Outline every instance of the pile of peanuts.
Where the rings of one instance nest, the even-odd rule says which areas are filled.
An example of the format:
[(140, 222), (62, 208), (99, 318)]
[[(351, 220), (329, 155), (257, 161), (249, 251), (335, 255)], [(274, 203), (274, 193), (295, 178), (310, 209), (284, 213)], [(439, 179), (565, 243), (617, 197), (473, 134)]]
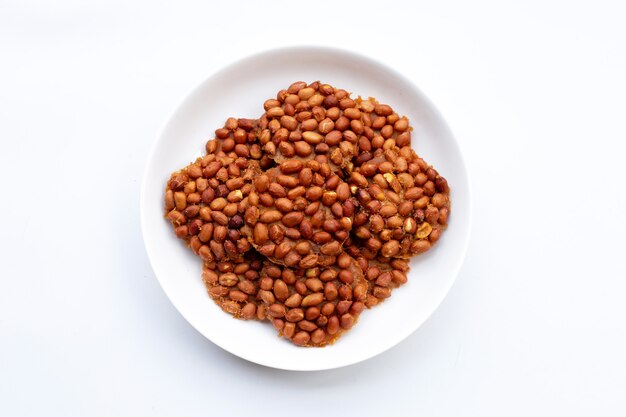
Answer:
[(258, 120), (229, 118), (206, 144), (206, 155), (171, 175), (165, 194), (165, 212), (176, 233), (203, 261), (202, 277), (211, 298), (226, 312), (239, 319), (270, 321), (281, 336), (300, 346), (326, 346), (355, 325), (361, 312), (389, 298), (393, 289), (407, 282), (408, 259), (430, 249), (446, 227), (450, 211), (449, 188), (446, 180), (411, 149), (411, 128), (408, 120), (374, 99), (351, 98), (348, 91), (317, 82), (296, 82), (264, 102), (264, 112)]

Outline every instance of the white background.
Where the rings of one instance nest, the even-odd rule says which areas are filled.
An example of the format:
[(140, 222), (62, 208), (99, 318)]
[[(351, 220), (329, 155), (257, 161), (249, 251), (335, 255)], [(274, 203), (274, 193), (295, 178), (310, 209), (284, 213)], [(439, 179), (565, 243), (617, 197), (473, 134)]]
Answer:
[[(620, 1), (418, 2), (404, 3), (319, 1), (209, 2), (93, 2), (0, 0), (0, 264), (0, 416), (98, 416), (317, 415), (321, 412), (345, 415), (498, 416), (559, 415), (623, 416), (626, 412), (626, 209), (624, 156), (626, 149), (626, 9)], [(270, 47), (299, 44), (333, 45), (364, 53), (405, 73), (430, 97), (446, 118), (462, 146), (471, 175), (474, 207), (473, 232), (467, 259), (449, 296), (424, 326), (399, 346), (367, 362), (334, 371), (299, 373), (274, 370), (248, 363), (221, 350), (193, 330), (170, 304), (155, 279), (143, 247), (138, 218), (139, 188), (147, 153), (161, 126), (185, 95), (210, 74), (231, 61)]]

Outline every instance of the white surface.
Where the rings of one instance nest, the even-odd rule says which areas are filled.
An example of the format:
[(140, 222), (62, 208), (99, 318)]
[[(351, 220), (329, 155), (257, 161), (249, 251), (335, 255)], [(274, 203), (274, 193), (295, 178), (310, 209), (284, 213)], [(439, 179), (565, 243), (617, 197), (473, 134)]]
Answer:
[[(300, 409), (328, 408), (347, 414), (375, 415), (474, 416), (583, 415), (622, 416), (626, 413), (626, 295), (624, 157), (625, 146), (626, 49), (623, 2), (532, 1), (528, 2), (418, 2), (408, 8), (371, 3), (322, 2), (318, 11), (312, 4), (291, 2), (201, 5), (181, 1), (166, 7), (154, 2), (3, 1), (0, 5), (0, 173), (3, 177), (0, 294), (0, 413), (4, 416), (167, 416), (246, 415), (268, 409), (276, 416), (290, 416)], [(467, 259), (450, 294), (424, 326), (397, 347), (367, 362), (338, 370), (303, 374), (272, 370), (236, 358), (204, 339), (177, 313), (153, 277), (141, 239), (138, 215), (140, 178), (149, 148), (167, 116), (191, 89), (226, 62), (274, 45), (316, 42), (360, 50), (409, 75), (443, 113), (464, 150), (473, 186), (474, 220)]]
[[(194, 89), (172, 116), (152, 149), (142, 181), (140, 216), (144, 241), (153, 270), (165, 292), (181, 314), (201, 333), (214, 343), (232, 353), (259, 364), (287, 370), (323, 370), (354, 364), (379, 354), (394, 346), (415, 331), (436, 309), (450, 289), (458, 273), (467, 249), (470, 226), (470, 200), (467, 173), (458, 145), (445, 123), (425, 97), (407, 79), (388, 68), (363, 56), (328, 48), (297, 47), (276, 49), (247, 57), (224, 68)], [(329, 349), (303, 349), (278, 338), (270, 323), (253, 323), (234, 320), (209, 299), (200, 275), (202, 261), (195, 256), (175, 237), (171, 225), (163, 218), (163, 201), (164, 185), (170, 175), (205, 153), (204, 144), (229, 116), (259, 118), (263, 113), (263, 103), (296, 80), (318, 80), (352, 92), (354, 97), (375, 97), (383, 103), (392, 103), (396, 112), (407, 116), (413, 125), (413, 145), (423, 158), (434, 165), (450, 184), (453, 209), (448, 228), (433, 250), (412, 260), (407, 285), (393, 294), (393, 300), (361, 314), (358, 325)]]

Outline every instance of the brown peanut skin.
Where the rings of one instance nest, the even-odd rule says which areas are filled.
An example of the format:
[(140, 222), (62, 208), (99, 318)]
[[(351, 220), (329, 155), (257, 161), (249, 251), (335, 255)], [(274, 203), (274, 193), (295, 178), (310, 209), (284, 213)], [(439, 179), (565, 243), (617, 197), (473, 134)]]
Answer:
[[(325, 84), (297, 81), (263, 104), (265, 113), (259, 120), (230, 118), (206, 145), (207, 155), (170, 177), (163, 205), (177, 235), (205, 261), (204, 280), (210, 295), (225, 312), (242, 319), (270, 320), (283, 337), (300, 346), (325, 346), (354, 326), (360, 313), (388, 298), (393, 289), (407, 282), (408, 263), (402, 259), (425, 252), (440, 240), (450, 218), (450, 189), (446, 180), (411, 150), (411, 127), (407, 118), (399, 115), (388, 105), (371, 100), (352, 99), (347, 91)], [(261, 169), (251, 176), (247, 166), (251, 160), (259, 161)], [(269, 258), (280, 265), (255, 259), (255, 269), (251, 268), (249, 252), (262, 259)], [(269, 169), (279, 171), (279, 175), (267, 175)], [(354, 264), (361, 273), (355, 275)]]

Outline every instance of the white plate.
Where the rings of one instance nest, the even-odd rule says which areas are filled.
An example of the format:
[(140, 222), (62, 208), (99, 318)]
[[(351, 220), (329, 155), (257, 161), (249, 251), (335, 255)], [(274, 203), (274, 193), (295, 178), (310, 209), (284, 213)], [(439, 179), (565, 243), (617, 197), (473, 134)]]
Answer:
[[(144, 175), (141, 198), (141, 220), (144, 239), (150, 261), (162, 288), (175, 306), (190, 324), (211, 341), (228, 351), (247, 360), (271, 367), (292, 370), (318, 370), (335, 368), (359, 362), (381, 353), (403, 340), (418, 328), (440, 304), (454, 282), (465, 254), (470, 231), (470, 205), (469, 186), (465, 167), (459, 147), (443, 119), (424, 95), (406, 78), (381, 64), (363, 56), (334, 49), (310, 47), (297, 47), (269, 51), (235, 62), (212, 76), (195, 89), (183, 102), (170, 119), (152, 149)], [(229, 116), (258, 118), (263, 111), (262, 102), (297, 80), (313, 81), (320, 80), (358, 95), (375, 97), (381, 102), (390, 104), (397, 112), (408, 116), (413, 127), (413, 147), (447, 179), (451, 188), (451, 214), (448, 229), (432, 250), (412, 261), (408, 284), (393, 291), (392, 297), (381, 305), (363, 312), (357, 325), (331, 346), (323, 348), (299, 348), (278, 337), (271, 324), (237, 320), (222, 312), (209, 298), (201, 281), (201, 261), (176, 238), (170, 225), (163, 217), (163, 200), (164, 188), (170, 173), (184, 166), (204, 153), (204, 144)]]

